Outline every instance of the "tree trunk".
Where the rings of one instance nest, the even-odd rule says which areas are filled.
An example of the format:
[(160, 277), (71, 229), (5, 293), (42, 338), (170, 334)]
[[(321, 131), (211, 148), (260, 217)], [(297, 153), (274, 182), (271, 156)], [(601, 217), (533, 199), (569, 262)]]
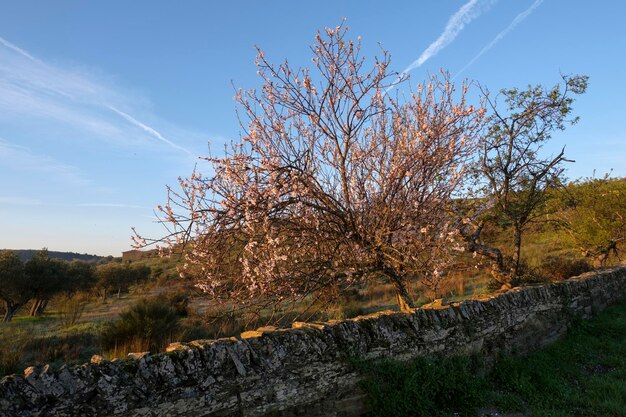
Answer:
[(41, 316), (43, 313), (48, 303), (48, 300), (46, 299), (35, 298), (31, 306), (29, 313), (30, 316)]
[(391, 268), (384, 268), (383, 271), (389, 278), (392, 282), (395, 288), (396, 292), (396, 297), (400, 312), (407, 313), (413, 313), (415, 310), (415, 306), (413, 300), (408, 291), (406, 287), (405, 280), (401, 277)]
[(21, 304), (11, 304), (5, 301), (5, 313), (3, 317), (2, 322), (7, 322), (11, 321), (14, 316), (17, 312), (21, 306)]
[(30, 309), (29, 311), (29, 315), (31, 316), (35, 316), (35, 315), (39, 301), (41, 301), (37, 298), (34, 298)]
[(45, 299), (41, 299), (39, 304), (35, 313), (36, 316), (41, 316), (43, 313), (48, 304), (49, 300)]
[(522, 230), (520, 226), (515, 226), (514, 233), (514, 248), (513, 271), (512, 278), (517, 279), (519, 275), (520, 271), (521, 250), (522, 236)]
[(477, 226), (473, 226), (469, 224), (465, 224), (460, 227), (459, 230), (466, 243), (467, 249), (470, 252), (474, 252), (489, 259), (492, 267), (491, 274), (498, 283), (503, 284), (507, 284), (511, 279), (510, 271), (507, 270), (502, 253), (499, 249), (485, 245), (480, 239), (480, 235), (484, 226), (484, 222)]

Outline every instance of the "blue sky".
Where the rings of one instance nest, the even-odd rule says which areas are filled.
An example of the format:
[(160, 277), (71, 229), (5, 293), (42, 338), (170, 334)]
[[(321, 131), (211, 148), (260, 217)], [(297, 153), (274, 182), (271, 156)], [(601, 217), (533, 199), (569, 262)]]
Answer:
[(409, 69), (413, 84), (444, 68), (456, 77), (477, 80), (493, 91), (506, 87), (558, 83), (560, 73), (590, 75), (590, 90), (574, 104), (581, 123), (555, 136), (549, 152), (567, 144), (567, 156), (578, 161), (568, 167), (570, 179), (613, 170), (615, 176), (626, 176), (626, 130), (624, 126), (626, 87), (626, 33), (623, 22), (626, 6), (623, 1), (542, 0), (352, 1), (289, 2), (129, 1), (110, 0), (106, 2), (23, 0), (0, 4), (0, 248), (46, 248), (117, 256), (129, 248), (132, 225), (148, 236), (161, 236), (164, 230), (153, 221), (153, 208), (165, 200), (165, 186), (190, 173), (199, 156), (206, 155), (208, 140), (214, 153), (228, 140), (238, 138), (240, 130), (234, 111), (233, 86), (251, 88), (259, 86), (254, 65), (255, 45), (260, 46), (274, 63), (288, 58), (292, 65), (310, 65), (310, 46), (316, 30), (339, 24), (345, 16), (353, 37), (361, 36), (366, 57), (375, 55), (379, 43), (391, 52), (394, 70)]

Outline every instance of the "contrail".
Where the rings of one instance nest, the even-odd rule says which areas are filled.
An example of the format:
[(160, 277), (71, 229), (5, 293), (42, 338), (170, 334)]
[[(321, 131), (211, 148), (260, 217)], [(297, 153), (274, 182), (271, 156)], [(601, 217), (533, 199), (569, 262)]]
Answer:
[(23, 49), (13, 44), (5, 39), (1, 37), (0, 38), (0, 44), (2, 44), (9, 49), (10, 49), (29, 59), (34, 62), (36, 62), (42, 64), (42, 61), (41, 61), (33, 56)]
[(514, 19), (509, 26), (502, 31), (487, 45), (474, 57), (462, 68), (458, 71), (452, 79), (453, 80), (459, 75), (463, 72), (481, 57), (485, 53), (493, 47), (511, 31), (531, 14), (535, 9), (541, 5), (544, 0), (536, 0), (530, 7), (523, 12), (517, 15)]
[(420, 66), (437, 53), (453, 41), (466, 25), (479, 16), (493, 4), (498, 0), (482, 1), (484, 0), (471, 0), (461, 7), (455, 14), (450, 17), (442, 34), (432, 43), (428, 46), (416, 60), (402, 72), (405, 73), (414, 69)]
[(176, 149), (180, 150), (190, 155), (195, 156), (192, 152), (182, 146), (178, 145), (166, 138), (159, 132), (153, 128), (139, 121), (128, 114), (122, 111), (111, 105), (107, 105), (105, 106), (132, 124), (140, 128), (154, 137), (166, 143), (172, 147)]
[[(464, 28), (468, 24), (497, 2), (499, 0), (470, 0), (465, 4), (454, 14), (450, 17), (441, 35), (425, 49), (417, 59), (402, 71), (398, 78), (398, 82), (401, 78), (410, 71), (423, 65), (425, 62), (451, 43)], [(397, 85), (397, 82), (387, 88), (386, 93)]]

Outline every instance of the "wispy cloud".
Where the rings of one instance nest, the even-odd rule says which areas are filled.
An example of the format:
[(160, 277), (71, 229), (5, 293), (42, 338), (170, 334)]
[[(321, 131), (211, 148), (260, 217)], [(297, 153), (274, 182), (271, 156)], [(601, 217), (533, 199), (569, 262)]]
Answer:
[(45, 204), (40, 200), (21, 197), (11, 196), (0, 197), (0, 204), (7, 205), (33, 206), (41, 206)]
[(484, 54), (492, 48), (510, 32), (518, 26), (522, 22), (538, 7), (542, 4), (544, 0), (536, 0), (530, 7), (521, 13), (517, 15), (511, 23), (502, 31), (461, 69), (455, 75), (453, 79), (462, 73), (473, 64)]
[(131, 209), (135, 209), (150, 210), (153, 208), (144, 206), (130, 204), (118, 203), (83, 203), (75, 205), (78, 207), (82, 207), (105, 208), (112, 208)]
[[(30, 148), (15, 144), (0, 138), (0, 167), (4, 168), (6, 172), (10, 172), (20, 175), (22, 170), (31, 173), (36, 173), (45, 174), (48, 181), (53, 178), (69, 185), (79, 185), (83, 186), (90, 185), (91, 181), (77, 168), (71, 165), (66, 164), (51, 157), (33, 152)], [(20, 180), (20, 177), (12, 179), (14, 182)]]
[(421, 66), (428, 60), (434, 56), (452, 42), (465, 27), (465, 26), (478, 17), (498, 1), (496, 0), (470, 0), (465, 4), (455, 13), (450, 17), (441, 35), (424, 50), (418, 58), (401, 73), (405, 74), (412, 70)]
[(117, 140), (121, 144), (136, 143), (142, 136), (128, 127), (119, 116), (144, 133), (143, 140), (147, 146), (152, 141), (147, 141), (148, 138), (157, 138), (162, 143), (186, 154), (192, 154), (189, 150), (169, 139), (155, 128), (137, 120), (133, 110), (142, 105), (144, 100), (134, 95), (123, 92), (106, 82), (99, 81), (96, 76), (78, 68), (65, 68), (45, 62), (24, 49), (0, 37), (0, 119), (9, 120), (13, 123), (18, 119), (28, 121), (37, 121), (38, 126), (44, 122), (50, 124), (56, 129), (68, 129), (76, 135), (94, 137), (107, 140)]

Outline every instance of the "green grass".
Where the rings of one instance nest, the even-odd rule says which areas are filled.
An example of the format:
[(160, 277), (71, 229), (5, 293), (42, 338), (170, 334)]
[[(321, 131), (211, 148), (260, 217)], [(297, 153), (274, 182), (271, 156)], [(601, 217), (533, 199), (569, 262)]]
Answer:
[(561, 417), (626, 416), (626, 302), (608, 309), (592, 320), (577, 322), (566, 336), (547, 348), (523, 358), (500, 358), (491, 370), (487, 371), (476, 358), (420, 358), (408, 363), (388, 361), (360, 364), (367, 377), (364, 387), (368, 395), (372, 416), (404, 415), (409, 416), (474, 416), (481, 407), (494, 407), (502, 413), (517, 412), (530, 417)]
[(486, 380), (481, 376), (480, 365), (474, 358), (460, 357), (450, 358), (418, 358), (407, 363), (388, 360), (373, 362), (358, 363), (357, 366), (369, 376), (363, 385), (368, 395), (368, 403), (372, 416), (383, 417), (408, 416), (421, 417), (435, 417), (452, 415), (469, 416), (484, 402), (487, 389)]

